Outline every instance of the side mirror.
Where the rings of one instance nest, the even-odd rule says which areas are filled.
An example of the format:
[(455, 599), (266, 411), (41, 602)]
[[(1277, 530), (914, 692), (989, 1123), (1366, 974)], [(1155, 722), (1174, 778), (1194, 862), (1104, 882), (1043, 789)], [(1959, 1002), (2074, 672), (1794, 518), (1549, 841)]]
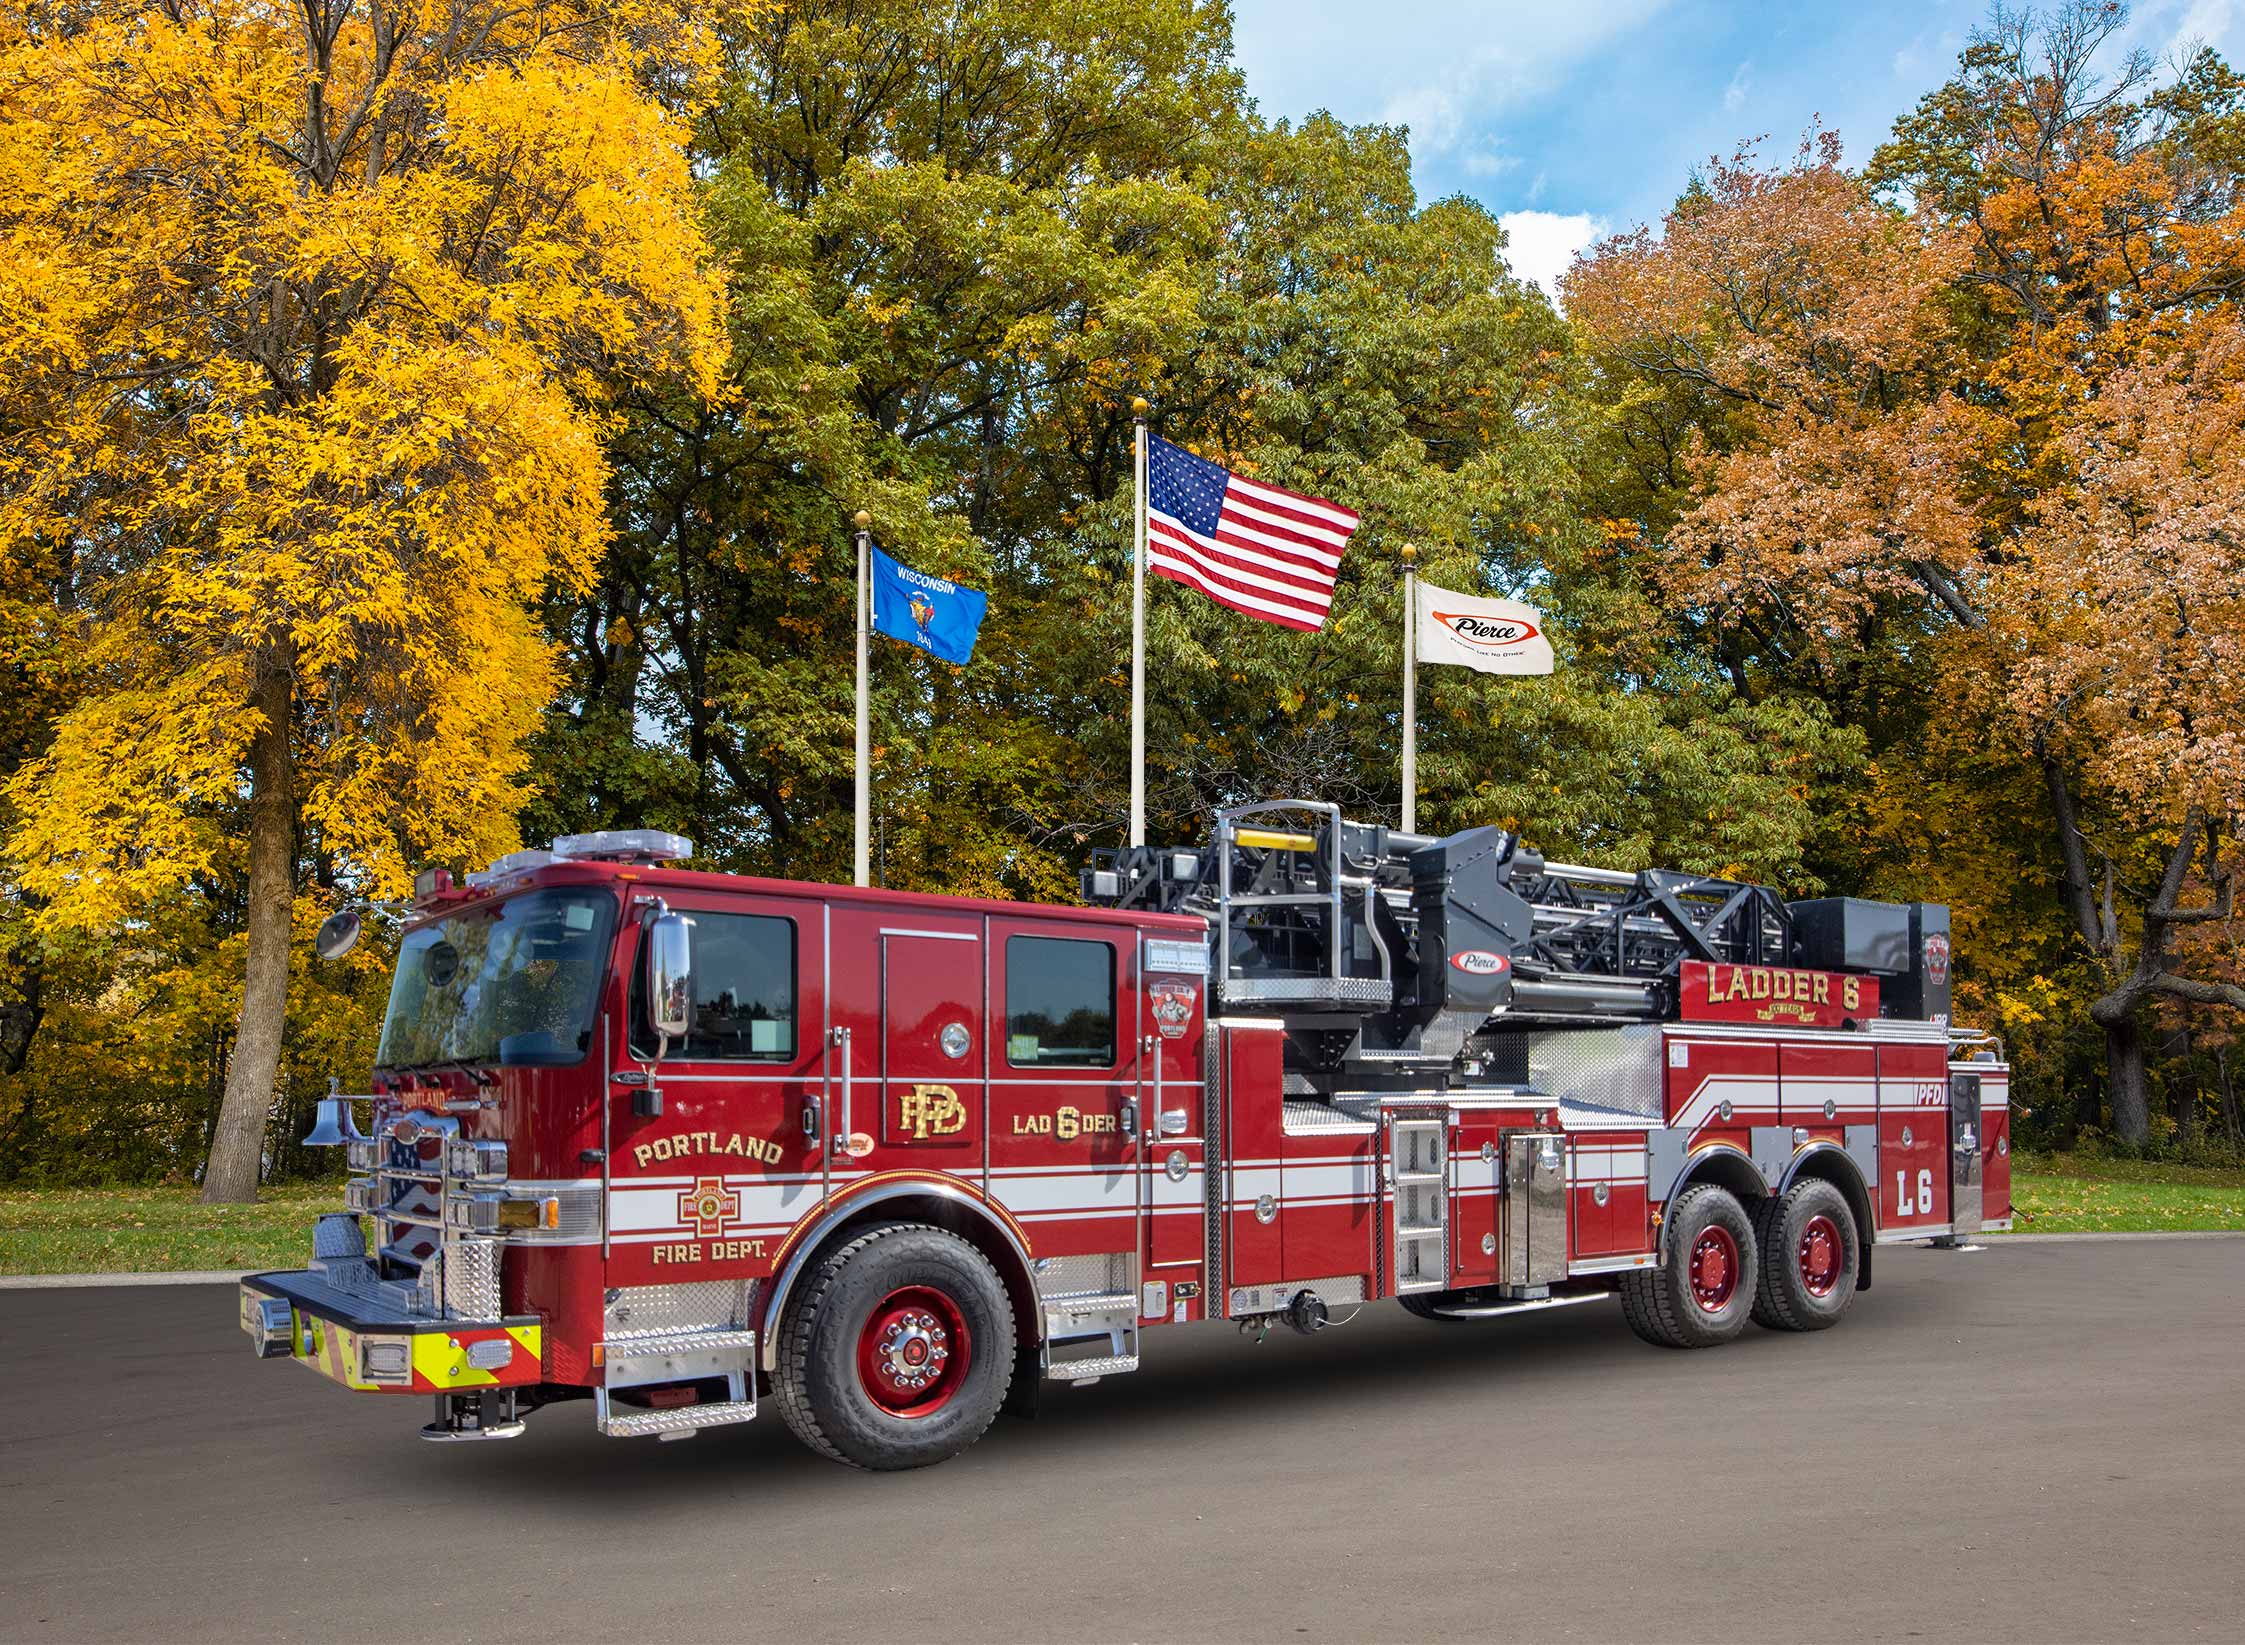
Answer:
[(349, 952), (359, 939), (362, 924), (361, 917), (356, 910), (344, 909), (330, 916), (321, 924), (314, 938), (314, 949), (319, 958), (332, 961)]
[(667, 1041), (691, 1035), (693, 1024), (691, 917), (666, 911), (655, 918), (648, 927), (647, 954), (650, 1024), (663, 1042), (657, 1055), (667, 1050)]

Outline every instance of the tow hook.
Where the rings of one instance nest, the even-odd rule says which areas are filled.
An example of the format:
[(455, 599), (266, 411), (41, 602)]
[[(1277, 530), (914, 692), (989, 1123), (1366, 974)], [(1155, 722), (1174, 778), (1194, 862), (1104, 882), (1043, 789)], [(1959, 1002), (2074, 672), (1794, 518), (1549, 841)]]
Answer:
[(515, 1389), (486, 1389), (472, 1393), (442, 1393), (435, 1396), (436, 1419), (419, 1430), (424, 1439), (442, 1442), (509, 1439), (523, 1434), (526, 1424), (517, 1413)]

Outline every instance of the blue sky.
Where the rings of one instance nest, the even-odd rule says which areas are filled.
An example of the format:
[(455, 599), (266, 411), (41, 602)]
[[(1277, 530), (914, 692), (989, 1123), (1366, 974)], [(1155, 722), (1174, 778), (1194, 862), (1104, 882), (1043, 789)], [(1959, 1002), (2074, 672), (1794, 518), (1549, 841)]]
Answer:
[[(1843, 135), (1851, 161), (1865, 159), (1896, 116), (1947, 76), (1971, 29), (1987, 14), (1984, 0), (1861, 0), (1855, 4), (1716, 4), (1699, 0), (1233, 0), (1237, 57), (1266, 116), (1297, 117), (1323, 108), (1351, 121), (1392, 121), (1411, 126), (1417, 183), (1425, 199), (1465, 191), (1506, 219), (1515, 269), (1548, 285), (1580, 244), (1641, 221), (1657, 222), (1696, 163), (1764, 133), (1775, 155), (1788, 155), (1813, 117)], [(2138, 0), (2125, 39), (2161, 56), (2201, 39), (2235, 60), (2245, 56), (2245, 0)]]

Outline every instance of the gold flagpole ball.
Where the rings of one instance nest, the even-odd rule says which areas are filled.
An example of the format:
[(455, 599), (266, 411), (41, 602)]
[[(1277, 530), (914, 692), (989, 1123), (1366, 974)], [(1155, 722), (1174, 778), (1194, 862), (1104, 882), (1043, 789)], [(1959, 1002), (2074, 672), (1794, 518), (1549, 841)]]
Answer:
[(1150, 409), (1150, 402), (1141, 396), (1133, 400), (1132, 409), (1135, 416), (1143, 418)]
[(853, 517), (855, 526), (860, 532), (869, 529), (871, 522), (871, 516), (869, 512), (860, 509)]
[(1414, 544), (1406, 543), (1401, 545), (1400, 552), (1402, 559), (1408, 564), (1415, 560), (1417, 550)]

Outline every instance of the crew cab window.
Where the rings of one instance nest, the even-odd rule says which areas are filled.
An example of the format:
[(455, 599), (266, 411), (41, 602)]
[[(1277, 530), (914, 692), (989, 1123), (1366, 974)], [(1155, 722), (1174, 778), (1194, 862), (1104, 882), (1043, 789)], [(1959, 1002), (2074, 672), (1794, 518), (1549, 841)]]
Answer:
[[(682, 909), (692, 920), (692, 985), (694, 1000), (694, 1031), (682, 1042), (672, 1042), (669, 1054), (683, 1059), (790, 1060), (796, 1052), (796, 935), (794, 922), (784, 918)], [(645, 959), (633, 967), (633, 1049), (649, 1056), (655, 1050), (655, 1036), (649, 1025)]]
[(1015, 936), (1006, 943), (1006, 1055), (1009, 1066), (1031, 1068), (1077, 1067), (1107, 1068), (1116, 1062), (1115, 991), (1115, 949), (1106, 942)]

